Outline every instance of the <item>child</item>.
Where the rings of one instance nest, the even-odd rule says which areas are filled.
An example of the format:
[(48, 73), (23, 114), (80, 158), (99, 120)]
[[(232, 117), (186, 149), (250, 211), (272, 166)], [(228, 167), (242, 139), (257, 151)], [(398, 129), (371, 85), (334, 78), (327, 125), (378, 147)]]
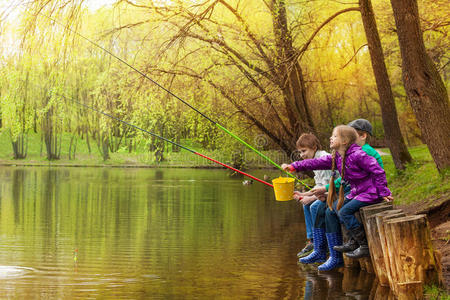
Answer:
[[(378, 152), (367, 143), (369, 136), (372, 136), (372, 125), (368, 120), (364, 119), (357, 119), (350, 122), (348, 126), (352, 127), (357, 130), (357, 134), (356, 144), (362, 147), (362, 150), (371, 156), (375, 158), (380, 166), (384, 169), (384, 166), (381, 157)], [(348, 234), (349, 238), (346, 243), (341, 246), (335, 246), (334, 249), (343, 253), (352, 251), (356, 250), (359, 246), (358, 244), (350, 234)], [(314, 188), (311, 192), (315, 195), (319, 197), (329, 190), (329, 186), (328, 184), (324, 187)], [(336, 191), (340, 190), (341, 184), (341, 177), (340, 177), (334, 181)], [(350, 186), (345, 185), (341, 188), (344, 188), (344, 196), (350, 192)], [(336, 213), (336, 211), (330, 211), (327, 213)], [(369, 254), (367, 251), (367, 255)]]
[[(330, 147), (333, 151), (333, 154), (319, 158), (294, 162), (290, 165), (283, 164), (281, 168), (291, 171), (299, 171), (325, 169), (340, 170), (341, 176), (351, 187), (350, 193), (344, 198), (344, 189), (339, 189), (339, 198), (334, 209), (338, 211), (339, 220), (332, 221), (333, 215), (327, 213), (325, 217), (326, 238), (330, 255), (329, 259), (323, 264), (317, 268), (322, 271), (329, 270), (341, 266), (343, 263), (342, 253), (336, 251), (333, 247), (342, 244), (342, 235), (340, 229), (339, 219), (341, 220), (361, 247), (367, 246), (364, 231), (360, 224), (353, 215), (359, 208), (385, 200), (388, 201), (392, 200), (391, 193), (387, 187), (386, 177), (384, 170), (380, 167), (375, 158), (368, 155), (356, 144), (357, 134), (355, 129), (349, 126), (341, 125), (334, 128), (332, 136), (330, 138)], [(308, 263), (320, 261), (326, 255), (326, 251), (324, 243), (316, 245), (314, 251), (310, 256), (315, 254)], [(335, 193), (334, 178), (332, 177), (330, 181), (330, 191), (327, 199), (327, 203), (331, 210)]]
[[(307, 237), (308, 241), (306, 245), (297, 255), (299, 257), (303, 257), (309, 254), (313, 249), (313, 243), (310, 241), (314, 241), (313, 226), (316, 217), (317, 209), (325, 198), (323, 197), (322, 201), (311, 192), (301, 193), (297, 191), (294, 194), (294, 198), (299, 202), (303, 204), (303, 209), (304, 213)], [(330, 154), (325, 151), (321, 150), (321, 146), (319, 141), (315, 135), (308, 133), (301, 135), (297, 141), (296, 146), (302, 159), (308, 159), (317, 158), (328, 155)], [(331, 170), (316, 170), (314, 172), (315, 188), (324, 187), (329, 181), (331, 177)]]

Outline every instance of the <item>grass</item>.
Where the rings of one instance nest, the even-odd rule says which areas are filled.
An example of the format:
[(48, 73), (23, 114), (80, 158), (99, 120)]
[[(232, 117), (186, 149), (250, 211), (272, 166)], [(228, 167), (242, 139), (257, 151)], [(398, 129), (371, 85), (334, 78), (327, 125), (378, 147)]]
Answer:
[[(129, 153), (127, 148), (124, 146), (114, 153), (110, 153), (110, 159), (104, 162), (95, 141), (91, 139), (91, 152), (90, 154), (85, 140), (77, 139), (76, 159), (69, 160), (69, 148), (71, 136), (67, 134), (62, 134), (61, 151), (61, 156), (59, 160), (51, 161), (47, 160), (45, 146), (41, 141), (40, 135), (32, 133), (28, 134), (28, 149), (27, 158), (20, 160), (14, 160), (9, 132), (3, 130), (0, 134), (0, 164), (13, 165), (42, 165), (65, 166), (112, 166), (135, 167), (194, 167), (201, 168), (222, 167), (188, 151), (182, 150), (178, 152), (164, 152), (165, 161), (157, 162), (153, 153), (148, 152), (146, 143), (138, 145), (135, 152)], [(271, 167), (271, 165), (255, 153), (249, 150), (243, 151), (242, 146), (238, 149), (229, 151), (214, 150), (214, 151), (202, 149), (201, 145), (189, 140), (182, 140), (181, 144), (193, 150), (227, 164), (233, 164), (235, 155), (241, 155), (242, 160), (244, 167), (253, 168), (264, 168)], [(263, 151), (265, 155), (279, 162), (287, 162), (288, 158), (281, 151)], [(167, 148), (171, 149), (170, 144)]]
[[(91, 140), (91, 147), (92, 153), (89, 153), (86, 141), (79, 139), (77, 143), (76, 160), (68, 160), (68, 152), (71, 136), (67, 135), (62, 135), (61, 160), (48, 161), (45, 155), (45, 149), (38, 134), (29, 134), (29, 148), (27, 158), (22, 160), (13, 160), (13, 156), (10, 137), (8, 131), (1, 131), (0, 136), (0, 163), (12, 165), (97, 166), (152, 167), (220, 167), (220, 166), (201, 157), (184, 150), (177, 152), (164, 152), (165, 162), (156, 162), (153, 153), (148, 153), (146, 144), (138, 145), (135, 153), (129, 153), (125, 147), (121, 148), (118, 152), (110, 154), (111, 158), (104, 162), (95, 142)], [(408, 165), (405, 170), (401, 171), (396, 170), (391, 155), (382, 155), (389, 187), (393, 193), (397, 204), (409, 204), (426, 201), (430, 203), (437, 199), (444, 198), (449, 198), (450, 188), (449, 171), (440, 174), (437, 170), (426, 145), (411, 147), (409, 149), (414, 161)], [(201, 149), (200, 145), (186, 139), (180, 143), (226, 164), (233, 164), (235, 155), (242, 155), (243, 167), (252, 168), (272, 168), (270, 164), (256, 154), (250, 151), (242, 151), (242, 147), (233, 151), (210, 151)], [(264, 154), (280, 164), (289, 160), (281, 151), (264, 151)], [(389, 149), (383, 147), (382, 152), (389, 153)], [(306, 183), (313, 184), (312, 180), (306, 179)]]
[[(425, 145), (408, 148), (410, 153), (413, 158), (413, 162), (407, 165), (406, 169), (402, 171), (396, 170), (391, 155), (382, 156), (388, 181), (388, 185), (394, 196), (397, 204), (410, 204), (421, 201), (426, 201), (430, 203), (437, 199), (449, 197), (450, 190), (449, 169), (440, 174), (437, 170), (428, 149)], [(389, 149), (381, 149), (381, 151), (389, 153)]]
[(440, 288), (433, 285), (434, 286), (425, 286), (424, 289), (424, 295), (425, 299), (430, 300), (450, 300), (450, 295), (444, 290)]

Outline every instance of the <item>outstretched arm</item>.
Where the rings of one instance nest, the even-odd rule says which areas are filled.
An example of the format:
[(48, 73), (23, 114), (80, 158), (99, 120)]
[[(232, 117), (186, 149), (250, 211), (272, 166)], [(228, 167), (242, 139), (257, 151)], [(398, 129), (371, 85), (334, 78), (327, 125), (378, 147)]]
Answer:
[(301, 161), (297, 161), (293, 162), (290, 166), (294, 168), (297, 171), (319, 170), (327, 170), (331, 169), (332, 163), (332, 159), (331, 155), (327, 155), (319, 158), (311, 159), (306, 159)]

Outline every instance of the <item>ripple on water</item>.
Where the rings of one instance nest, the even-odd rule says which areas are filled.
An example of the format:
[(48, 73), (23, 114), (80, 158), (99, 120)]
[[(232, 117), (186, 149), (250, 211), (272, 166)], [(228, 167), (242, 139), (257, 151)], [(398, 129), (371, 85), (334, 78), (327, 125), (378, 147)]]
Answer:
[(36, 271), (35, 269), (27, 267), (13, 266), (0, 266), (0, 280), (5, 279), (16, 278), (24, 276)]

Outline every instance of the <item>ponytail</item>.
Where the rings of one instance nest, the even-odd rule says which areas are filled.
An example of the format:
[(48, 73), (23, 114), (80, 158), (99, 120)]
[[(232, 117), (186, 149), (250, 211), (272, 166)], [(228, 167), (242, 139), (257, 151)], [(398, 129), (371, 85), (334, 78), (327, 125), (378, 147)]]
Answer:
[[(344, 188), (343, 184), (341, 184), (339, 191), (339, 199), (337, 205), (337, 210), (339, 211), (342, 206), (344, 202)], [(341, 183), (343, 183), (344, 182), (345, 170), (346, 152), (344, 155), (342, 159), (341, 176)]]
[(332, 205), (336, 196), (335, 186), (334, 181), (335, 177), (336, 161), (336, 152), (337, 151), (333, 150), (332, 155), (332, 175), (330, 179), (328, 191), (327, 202), (327, 204), (331, 211), (332, 209), (333, 211)]

